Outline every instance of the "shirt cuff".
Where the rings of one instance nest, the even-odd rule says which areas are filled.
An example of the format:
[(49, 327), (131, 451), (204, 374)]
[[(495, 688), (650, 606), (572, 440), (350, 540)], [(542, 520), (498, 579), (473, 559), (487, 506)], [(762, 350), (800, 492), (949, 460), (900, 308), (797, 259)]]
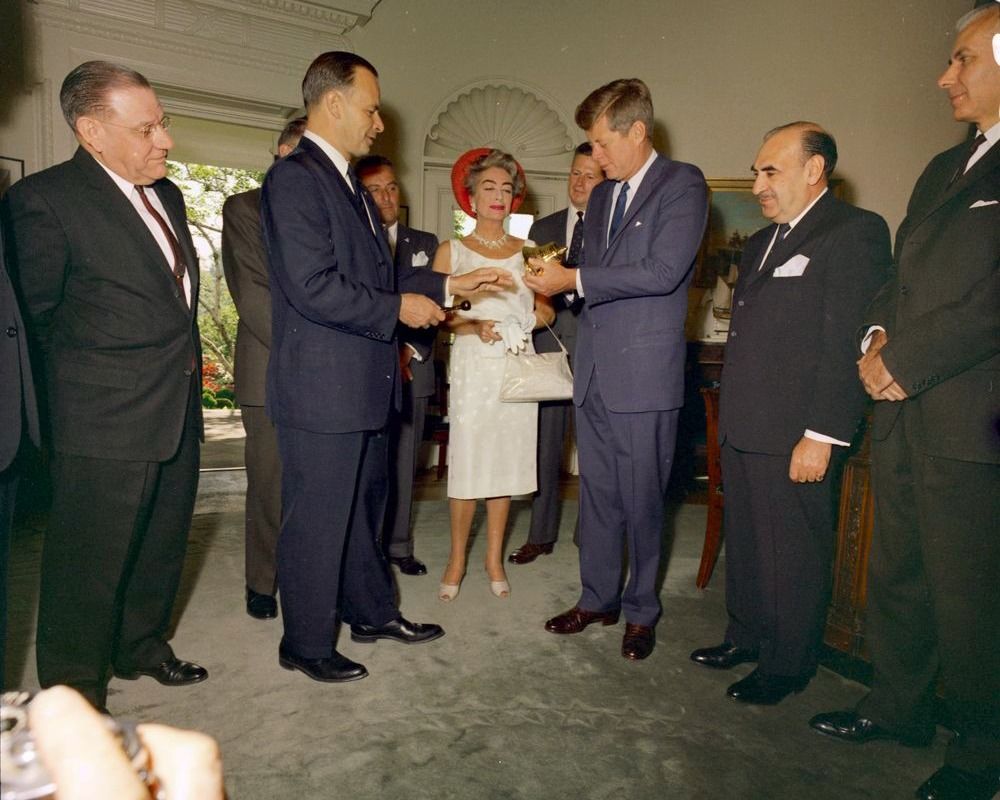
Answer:
[(870, 346), (871, 340), (876, 331), (886, 332), (884, 327), (876, 325), (872, 325), (868, 330), (860, 345), (861, 354), (865, 354)]
[(581, 270), (577, 268), (575, 277), (576, 289), (576, 295), (580, 298), (585, 297), (582, 283)]
[(454, 297), (450, 291), (450, 276), (448, 276), (445, 281), (444, 288), (444, 306), (450, 307), (454, 305)]
[(415, 347), (411, 344), (405, 341), (404, 344), (411, 352), (411, 358), (419, 363), (423, 363), (424, 359)]
[(819, 442), (846, 447), (850, 446), (850, 443), (835, 439), (835, 438), (806, 429), (804, 433), (805, 437)]

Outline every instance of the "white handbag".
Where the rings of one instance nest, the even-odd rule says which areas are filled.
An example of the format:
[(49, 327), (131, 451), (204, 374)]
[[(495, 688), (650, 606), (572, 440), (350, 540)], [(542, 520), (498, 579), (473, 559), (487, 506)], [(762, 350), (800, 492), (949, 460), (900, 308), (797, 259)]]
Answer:
[(568, 352), (549, 325), (545, 324), (559, 345), (561, 351), (544, 353), (506, 353), (505, 369), (500, 391), (500, 401), (505, 402), (539, 402), (571, 399), (573, 394), (573, 377), (569, 364)]

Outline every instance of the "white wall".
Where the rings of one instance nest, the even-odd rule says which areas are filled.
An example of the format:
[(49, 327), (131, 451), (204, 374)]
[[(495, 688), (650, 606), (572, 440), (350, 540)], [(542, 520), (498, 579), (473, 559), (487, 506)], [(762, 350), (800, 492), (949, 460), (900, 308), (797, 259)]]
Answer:
[(657, 137), (673, 157), (698, 164), (709, 178), (746, 177), (762, 134), (773, 126), (797, 119), (812, 119), (826, 126), (838, 140), (849, 198), (884, 215), (893, 230), (902, 219), (910, 190), (930, 156), (960, 141), (966, 130), (951, 120), (950, 106), (934, 82), (947, 61), (954, 21), (972, 5), (971, 0), (730, 0), (705, 4), (682, 0), (508, 0), (502, 4), (448, 0), (382, 0), (371, 21), (351, 35), (352, 45), (380, 70), (384, 104), (397, 125), (377, 147), (397, 156), (405, 183), (419, 181), (423, 139), (434, 107), (464, 84), (501, 75), (556, 98), (570, 118), (577, 103), (592, 89), (617, 77), (640, 77), (651, 86), (659, 128)]
[[(167, 109), (194, 118), (218, 106), (229, 165), (259, 167), (269, 162), (263, 135), (298, 107), (300, 77), (310, 59), (321, 50), (348, 47), (370, 59), (380, 71), (389, 128), (376, 147), (396, 159), (415, 221), (421, 221), (422, 146), (436, 108), (460, 88), (487, 78), (516, 83), (553, 100), (561, 117), (571, 119), (576, 104), (593, 88), (613, 78), (639, 76), (651, 86), (657, 111), (657, 139), (674, 157), (698, 164), (710, 178), (745, 177), (764, 130), (802, 117), (825, 124), (840, 142), (841, 168), (852, 199), (883, 214), (894, 229), (901, 220), (912, 184), (931, 155), (961, 140), (966, 130), (951, 120), (950, 108), (933, 82), (946, 63), (954, 20), (971, 6), (971, 0), (722, 0), (710, 4), (679, 0), (510, 0), (503, 4), (452, 0), (338, 0), (337, 8), (352, 6), (359, 15), (337, 13), (332, 2), (278, 4), (288, 11), (282, 16), (258, 0), (202, 0), (203, 17), (185, 17), (187, 5), (163, 0), (90, 0), (86, 15), (75, 0), (1, 0), (5, 34), (0, 49), (0, 155), (26, 158), (29, 173), (70, 156), (74, 143), (59, 115), (56, 94), (65, 72), (85, 58), (104, 57), (127, 62), (159, 84), (178, 88)], [(181, 142), (175, 156), (220, 152), (216, 144)], [(187, 136), (212, 136), (219, 126), (190, 124), (178, 130)], [(7, 24), (11, 16), (28, 20), (26, 33)], [(236, 146), (240, 128), (257, 130)], [(213, 98), (234, 98), (224, 108)]]

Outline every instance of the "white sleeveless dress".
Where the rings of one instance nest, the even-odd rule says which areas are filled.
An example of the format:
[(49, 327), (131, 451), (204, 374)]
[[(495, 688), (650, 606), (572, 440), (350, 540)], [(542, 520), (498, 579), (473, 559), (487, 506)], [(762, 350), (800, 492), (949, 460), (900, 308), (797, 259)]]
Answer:
[[(533, 493), (536, 489), (537, 403), (503, 403), (498, 398), (505, 365), (504, 342), (485, 343), (475, 334), (455, 335), (450, 357), (448, 497), (460, 499), (473, 499)], [(489, 258), (476, 253), (457, 240), (450, 240), (451, 275), (459, 275), (483, 266), (500, 267), (513, 273), (514, 289), (472, 297), (472, 309), (458, 314), (467, 319), (488, 319), (500, 321), (511, 315), (528, 321), (533, 313), (534, 293), (523, 283), (524, 265), (520, 252), (506, 259)], [(529, 335), (527, 343), (530, 353), (534, 349)]]

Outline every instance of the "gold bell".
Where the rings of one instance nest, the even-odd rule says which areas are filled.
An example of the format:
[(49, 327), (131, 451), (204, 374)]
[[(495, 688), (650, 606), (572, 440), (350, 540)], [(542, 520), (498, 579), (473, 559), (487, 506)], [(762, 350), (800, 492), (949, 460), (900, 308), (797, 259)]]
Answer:
[(566, 253), (568, 248), (565, 246), (556, 245), (553, 241), (543, 245), (529, 246), (522, 247), (522, 254), (527, 272), (533, 276), (541, 272), (533, 269), (528, 262), (530, 258), (539, 258), (545, 261), (560, 260)]

